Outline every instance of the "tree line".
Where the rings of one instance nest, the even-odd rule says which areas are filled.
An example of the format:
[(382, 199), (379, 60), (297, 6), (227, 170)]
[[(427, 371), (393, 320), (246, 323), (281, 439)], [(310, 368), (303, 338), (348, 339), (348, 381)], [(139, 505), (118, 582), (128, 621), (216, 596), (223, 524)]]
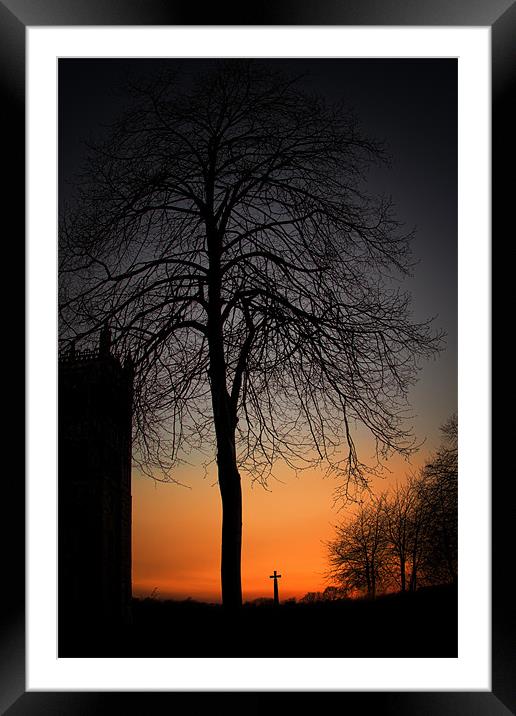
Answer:
[(361, 505), (350, 521), (337, 526), (335, 538), (328, 543), (329, 572), (328, 577), (337, 584), (341, 595), (364, 595), (373, 598), (379, 593), (389, 591), (412, 592), (421, 586), (455, 583), (457, 578), (458, 476), (458, 423), (455, 414), (441, 427), (442, 439), (440, 446), (418, 473), (409, 476), (405, 484), (399, 485), (393, 490), (374, 497), (366, 504)]

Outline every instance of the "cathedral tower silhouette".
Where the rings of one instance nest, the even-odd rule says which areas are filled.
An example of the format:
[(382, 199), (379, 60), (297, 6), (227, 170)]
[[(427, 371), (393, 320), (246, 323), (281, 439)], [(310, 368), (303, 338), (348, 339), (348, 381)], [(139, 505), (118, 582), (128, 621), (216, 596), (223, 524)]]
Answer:
[(131, 589), (131, 424), (134, 368), (130, 355), (123, 364), (112, 352), (110, 331), (106, 326), (101, 332), (98, 350), (77, 352), (73, 346), (59, 356), (58, 403), (58, 598), (60, 641), (70, 631), (116, 627), (130, 621)]

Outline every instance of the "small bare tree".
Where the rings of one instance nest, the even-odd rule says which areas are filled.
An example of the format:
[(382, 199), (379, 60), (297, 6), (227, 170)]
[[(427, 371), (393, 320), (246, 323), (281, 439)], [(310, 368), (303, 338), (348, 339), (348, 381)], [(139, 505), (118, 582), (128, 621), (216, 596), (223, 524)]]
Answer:
[(402, 487), (398, 486), (390, 499), (386, 500), (384, 507), (384, 514), (386, 534), (393, 554), (395, 558), (399, 575), (400, 590), (405, 593), (407, 581), (407, 564), (409, 560), (411, 533), (411, 520), (413, 507), (416, 496), (410, 484)]
[[(342, 107), (304, 93), (298, 83), (252, 61), (220, 62), (185, 88), (169, 73), (132, 90), (131, 105), (102, 145), (94, 146), (75, 209), (63, 212), (60, 231), (61, 339), (87, 343), (101, 325), (110, 323), (115, 351), (132, 354), (135, 365), (135, 460), (155, 478), (173, 480), (173, 469), (187, 452), (215, 444), (223, 512), (221, 573), (223, 604), (241, 604), (241, 470), (264, 483), (278, 459), (295, 468), (316, 464), (341, 477), (341, 495), (367, 484), (367, 477), (392, 451), (408, 456), (415, 446), (407, 421), (407, 393), (417, 374), (420, 360), (436, 353), (440, 339), (428, 324), (412, 321), (409, 298), (395, 283), (410, 271), (410, 233), (403, 233), (389, 201), (366, 195), (365, 174), (371, 163), (385, 160), (382, 149), (362, 134), (354, 118)], [(357, 456), (353, 425), (360, 423), (376, 443), (377, 462), (367, 467)]]
[(458, 417), (454, 415), (441, 427), (442, 439), (440, 446), (421, 471), (419, 495), (421, 506), (427, 516), (427, 530), (429, 537), (425, 552), (425, 569), (427, 580), (435, 582), (455, 582), (457, 578), (458, 562)]
[(384, 498), (382, 497), (370, 504), (361, 506), (353, 519), (346, 523), (336, 527), (336, 537), (327, 544), (330, 569), (328, 575), (331, 579), (335, 580), (348, 592), (365, 592), (367, 596), (374, 599), (379, 589), (385, 586), (390, 580), (390, 565), (387, 534), (385, 520)]
[(386, 495), (383, 505), (385, 516), (385, 528), (390, 552), (394, 558), (393, 570), (399, 583), (400, 592), (416, 590), (418, 574), (424, 561), (428, 542), (431, 538), (429, 534), (429, 527), (430, 515), (427, 508), (426, 502), (422, 497), (422, 485), (419, 477), (412, 474), (404, 485), (397, 486), (393, 493)]

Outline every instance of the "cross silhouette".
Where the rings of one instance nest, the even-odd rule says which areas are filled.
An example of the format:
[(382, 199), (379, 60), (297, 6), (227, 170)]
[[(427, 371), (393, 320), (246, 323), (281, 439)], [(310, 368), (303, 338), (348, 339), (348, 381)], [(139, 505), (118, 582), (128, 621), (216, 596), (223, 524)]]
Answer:
[(275, 606), (279, 605), (278, 584), (277, 580), (283, 575), (277, 573), (275, 569), (273, 575), (270, 575), (269, 579), (270, 578), (274, 579), (274, 604)]

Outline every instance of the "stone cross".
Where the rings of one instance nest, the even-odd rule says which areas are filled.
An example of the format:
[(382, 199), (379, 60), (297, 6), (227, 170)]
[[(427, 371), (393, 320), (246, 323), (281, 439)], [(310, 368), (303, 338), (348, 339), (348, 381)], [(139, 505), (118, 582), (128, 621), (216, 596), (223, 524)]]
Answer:
[(270, 575), (269, 579), (270, 578), (274, 579), (274, 604), (275, 606), (279, 605), (278, 584), (277, 580), (283, 575), (277, 573), (275, 569), (273, 575)]

